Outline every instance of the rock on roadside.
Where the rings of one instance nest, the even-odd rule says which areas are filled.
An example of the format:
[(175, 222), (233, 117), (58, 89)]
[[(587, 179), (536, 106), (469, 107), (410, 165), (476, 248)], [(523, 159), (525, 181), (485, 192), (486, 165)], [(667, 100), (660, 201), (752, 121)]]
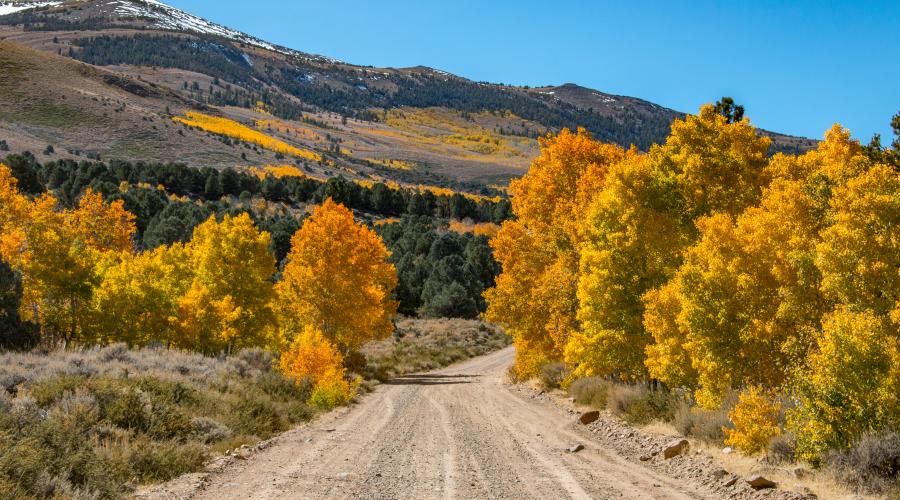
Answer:
[(689, 443), (687, 439), (677, 439), (672, 441), (665, 445), (662, 451), (665, 459), (669, 459), (687, 452), (689, 448)]
[(757, 490), (770, 488), (774, 488), (778, 485), (776, 483), (760, 475), (755, 475), (746, 479), (747, 484), (750, 485), (753, 489)]
[(583, 412), (579, 418), (579, 422), (584, 425), (587, 425), (598, 420), (600, 415), (598, 411), (595, 410), (591, 411)]

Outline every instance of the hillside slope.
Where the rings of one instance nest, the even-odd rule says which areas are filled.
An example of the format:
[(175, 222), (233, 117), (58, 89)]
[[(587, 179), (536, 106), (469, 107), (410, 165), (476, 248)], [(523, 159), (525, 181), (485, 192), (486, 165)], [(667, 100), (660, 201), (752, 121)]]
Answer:
[[(522, 173), (537, 150), (535, 137), (561, 128), (583, 126), (601, 140), (644, 149), (664, 139), (672, 120), (682, 113), (635, 98), (607, 94), (571, 84), (539, 88), (514, 87), (476, 82), (426, 67), (400, 69), (363, 67), (280, 47), (151, 0), (105, 0), (39, 1), (0, 1), (0, 38), (56, 56), (38, 63), (39, 56), (22, 48), (5, 50), (4, 60), (19, 67), (19, 73), (52, 116), (53, 106), (75, 106), (79, 113), (63, 113), (71, 123), (84, 114), (87, 126), (75, 127), (42, 122), (40, 115), (12, 106), (3, 118), (0, 130), (13, 143), (39, 150), (52, 143), (63, 154), (81, 149), (107, 158), (177, 160), (197, 166), (253, 166), (293, 162), (315, 177), (340, 174), (364, 180), (390, 180), (487, 192), (486, 185), (502, 185)], [(260, 147), (240, 147), (202, 130), (173, 126), (171, 118), (192, 110), (232, 119), (298, 148), (315, 153), (318, 160), (288, 157)], [(802, 150), (813, 146), (815, 141), (772, 133), (775, 150)], [(88, 101), (64, 102), (68, 95), (89, 96)], [(67, 71), (80, 75), (62, 88)], [(15, 103), (16, 96), (0, 96), (0, 104)], [(61, 59), (76, 59), (91, 66), (78, 65)]]

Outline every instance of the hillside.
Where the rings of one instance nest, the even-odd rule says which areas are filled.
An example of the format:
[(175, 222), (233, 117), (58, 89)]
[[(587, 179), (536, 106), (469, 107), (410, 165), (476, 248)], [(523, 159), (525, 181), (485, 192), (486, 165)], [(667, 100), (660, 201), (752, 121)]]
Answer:
[[(475, 82), (427, 67), (395, 69), (356, 66), (278, 46), (210, 22), (152, 0), (85, 0), (60, 2), (0, 2), (0, 28), (4, 65), (17, 68), (11, 89), (0, 94), (0, 104), (6, 108), (0, 131), (12, 147), (41, 151), (50, 143), (62, 156), (88, 152), (95, 156), (136, 160), (182, 161), (194, 166), (256, 166), (294, 162), (312, 176), (342, 175), (365, 180), (390, 180), (490, 193), (486, 186), (501, 185), (521, 175), (538, 148), (534, 137), (566, 127), (584, 126), (600, 140), (645, 148), (665, 138), (671, 122), (682, 113), (635, 98), (612, 95), (569, 84), (556, 87), (524, 88)], [(249, 149), (224, 138), (221, 133), (176, 126), (170, 118), (190, 111), (232, 119), (313, 155), (290, 155), (252, 142)], [(774, 150), (795, 151), (811, 148), (815, 141), (772, 133)], [(19, 102), (27, 93), (29, 103)]]

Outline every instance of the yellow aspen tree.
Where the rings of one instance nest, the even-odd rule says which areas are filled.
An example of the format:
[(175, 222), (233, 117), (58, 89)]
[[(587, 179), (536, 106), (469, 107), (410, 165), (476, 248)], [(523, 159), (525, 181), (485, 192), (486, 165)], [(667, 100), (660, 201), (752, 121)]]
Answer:
[(569, 335), (578, 330), (576, 289), (579, 260), (578, 254), (580, 228), (578, 223), (594, 195), (602, 184), (609, 166), (624, 158), (625, 150), (593, 140), (585, 130), (581, 129), (574, 133), (566, 129), (555, 136), (540, 139), (541, 155), (535, 159), (526, 175), (511, 183), (512, 210), (516, 220), (505, 222), (491, 243), (495, 257), (503, 268), (495, 287), (484, 292), (488, 305), (486, 318), (503, 326), (512, 337), (517, 349), (516, 371), (522, 376), (534, 375), (540, 365), (548, 361), (561, 359)]
[(580, 267), (577, 287), (578, 317), (583, 329), (571, 335), (565, 349), (565, 360), (576, 367), (576, 375), (590, 376), (617, 373), (624, 377), (634, 378), (644, 374), (645, 347), (651, 340), (643, 324), (643, 306), (641, 298), (645, 292), (662, 284), (675, 271), (686, 236), (680, 226), (679, 219), (665, 203), (674, 197), (670, 186), (661, 183), (644, 156), (633, 155), (611, 167), (604, 188), (595, 198), (581, 224), (583, 243), (580, 248)]
[(76, 209), (66, 214), (67, 228), (73, 235), (87, 246), (98, 251), (133, 251), (132, 239), (136, 230), (135, 222), (136, 217), (124, 209), (124, 203), (121, 199), (108, 204), (103, 201), (102, 195), (87, 189), (80, 199)]
[(817, 340), (817, 348), (811, 355), (808, 365), (801, 373), (797, 381), (799, 405), (788, 412), (788, 424), (797, 437), (798, 455), (807, 461), (818, 463), (828, 450), (846, 448), (865, 432), (894, 428), (900, 424), (900, 338), (895, 327), (883, 316), (879, 316), (870, 310), (855, 310), (847, 306), (840, 306), (824, 318), (822, 331)]
[[(583, 241), (578, 286), (578, 316), (584, 330), (573, 335), (566, 349), (566, 361), (577, 366), (576, 373), (587, 375), (615, 373), (627, 377), (640, 377), (646, 374), (645, 359), (647, 348), (654, 340), (644, 325), (644, 294), (664, 284), (680, 265), (683, 249), (696, 238), (695, 220), (714, 212), (736, 214), (757, 202), (767, 178), (765, 168), (770, 139), (758, 135), (747, 119), (731, 123), (711, 106), (703, 106), (698, 115), (675, 121), (665, 144), (652, 147), (646, 155), (630, 158), (612, 168), (601, 193), (595, 197), (582, 222)], [(691, 372), (684, 365), (673, 371), (670, 363), (665, 370), (656, 370), (657, 375), (667, 371), (681, 381)], [(673, 355), (667, 361), (684, 360), (683, 356)], [(664, 345), (675, 346), (673, 342), (665, 340)], [(664, 354), (656, 348), (655, 355)]]
[(177, 340), (175, 333), (176, 319), (178, 315), (178, 301), (186, 292), (192, 280), (192, 272), (183, 244), (177, 243), (139, 254), (109, 254), (98, 266), (100, 281), (93, 295), (93, 305), (95, 312), (93, 327), (102, 343), (123, 342), (135, 347), (144, 346), (152, 342), (170, 345)]
[(356, 222), (351, 211), (329, 198), (315, 210), (293, 237), (282, 279), (276, 286), (279, 325), (285, 342), (290, 343), (295, 335), (309, 327), (318, 329), (345, 354), (355, 351), (366, 341), (383, 338), (393, 331), (392, 317), (396, 314), (398, 303), (390, 297), (397, 284), (396, 268), (386, 260), (391, 256), (379, 236), (369, 228)]
[(697, 244), (686, 251), (685, 261), (676, 278), (681, 297), (680, 326), (686, 330), (686, 347), (691, 356), (702, 386), (697, 400), (707, 407), (718, 405), (726, 389), (748, 385), (781, 386), (793, 368), (804, 360), (820, 317), (827, 307), (819, 291), (819, 277), (814, 264), (818, 231), (821, 227), (799, 182), (776, 180), (767, 190), (760, 206), (749, 209), (734, 220), (726, 214), (718, 214), (701, 220), (698, 224), (701, 235)]
[(192, 280), (185, 294), (178, 299), (179, 319), (179, 333), (175, 346), (206, 352), (234, 351), (243, 347), (260, 346), (275, 347), (272, 336), (274, 320), (272, 307), (273, 293), (271, 279), (275, 271), (275, 259), (268, 250), (270, 239), (269, 233), (257, 229), (247, 213), (234, 216), (225, 215), (220, 223), (213, 216), (195, 228), (192, 239), (186, 246), (186, 255), (192, 271)]
[(848, 181), (846, 185), (835, 188), (831, 203), (834, 224), (824, 231), (817, 263), (823, 274), (822, 288), (828, 296), (836, 302), (871, 310), (880, 315), (894, 314), (895, 319), (900, 320), (900, 223), (900, 177), (893, 168), (885, 165), (876, 165), (866, 172)]
[(665, 144), (652, 147), (648, 154), (648, 160), (654, 169), (660, 173), (661, 182), (669, 182), (676, 185), (684, 204), (681, 208), (686, 219), (692, 220), (716, 211), (736, 215), (759, 200), (761, 189), (767, 182), (765, 169), (771, 140), (767, 137), (761, 137), (747, 119), (731, 123), (711, 105), (703, 105), (697, 115), (687, 115), (684, 120), (675, 120)]

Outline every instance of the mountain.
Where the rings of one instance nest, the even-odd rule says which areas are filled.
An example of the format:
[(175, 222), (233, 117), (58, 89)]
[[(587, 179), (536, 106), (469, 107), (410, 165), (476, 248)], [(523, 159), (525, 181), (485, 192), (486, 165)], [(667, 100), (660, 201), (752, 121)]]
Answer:
[[(672, 120), (684, 114), (637, 98), (613, 95), (571, 84), (534, 88), (508, 86), (473, 81), (424, 66), (397, 69), (357, 66), (275, 45), (152, 0), (100, 0), (32, 1), (0, 1), (1, 64), (15, 71), (6, 73), (0, 95), (0, 134), (13, 146), (40, 149), (52, 143), (60, 155), (89, 155), (110, 158), (181, 161), (196, 166), (254, 166), (292, 162), (316, 176), (341, 175), (370, 180), (387, 179), (488, 192), (487, 185), (502, 185), (521, 174), (537, 151), (536, 137), (562, 128), (584, 126), (600, 140), (646, 149), (665, 138)], [(232, 120), (309, 154), (287, 154), (286, 149), (224, 135), (221, 128), (185, 127), (172, 120), (191, 112)], [(773, 138), (773, 151), (801, 151), (814, 146), (816, 141), (763, 131)]]

